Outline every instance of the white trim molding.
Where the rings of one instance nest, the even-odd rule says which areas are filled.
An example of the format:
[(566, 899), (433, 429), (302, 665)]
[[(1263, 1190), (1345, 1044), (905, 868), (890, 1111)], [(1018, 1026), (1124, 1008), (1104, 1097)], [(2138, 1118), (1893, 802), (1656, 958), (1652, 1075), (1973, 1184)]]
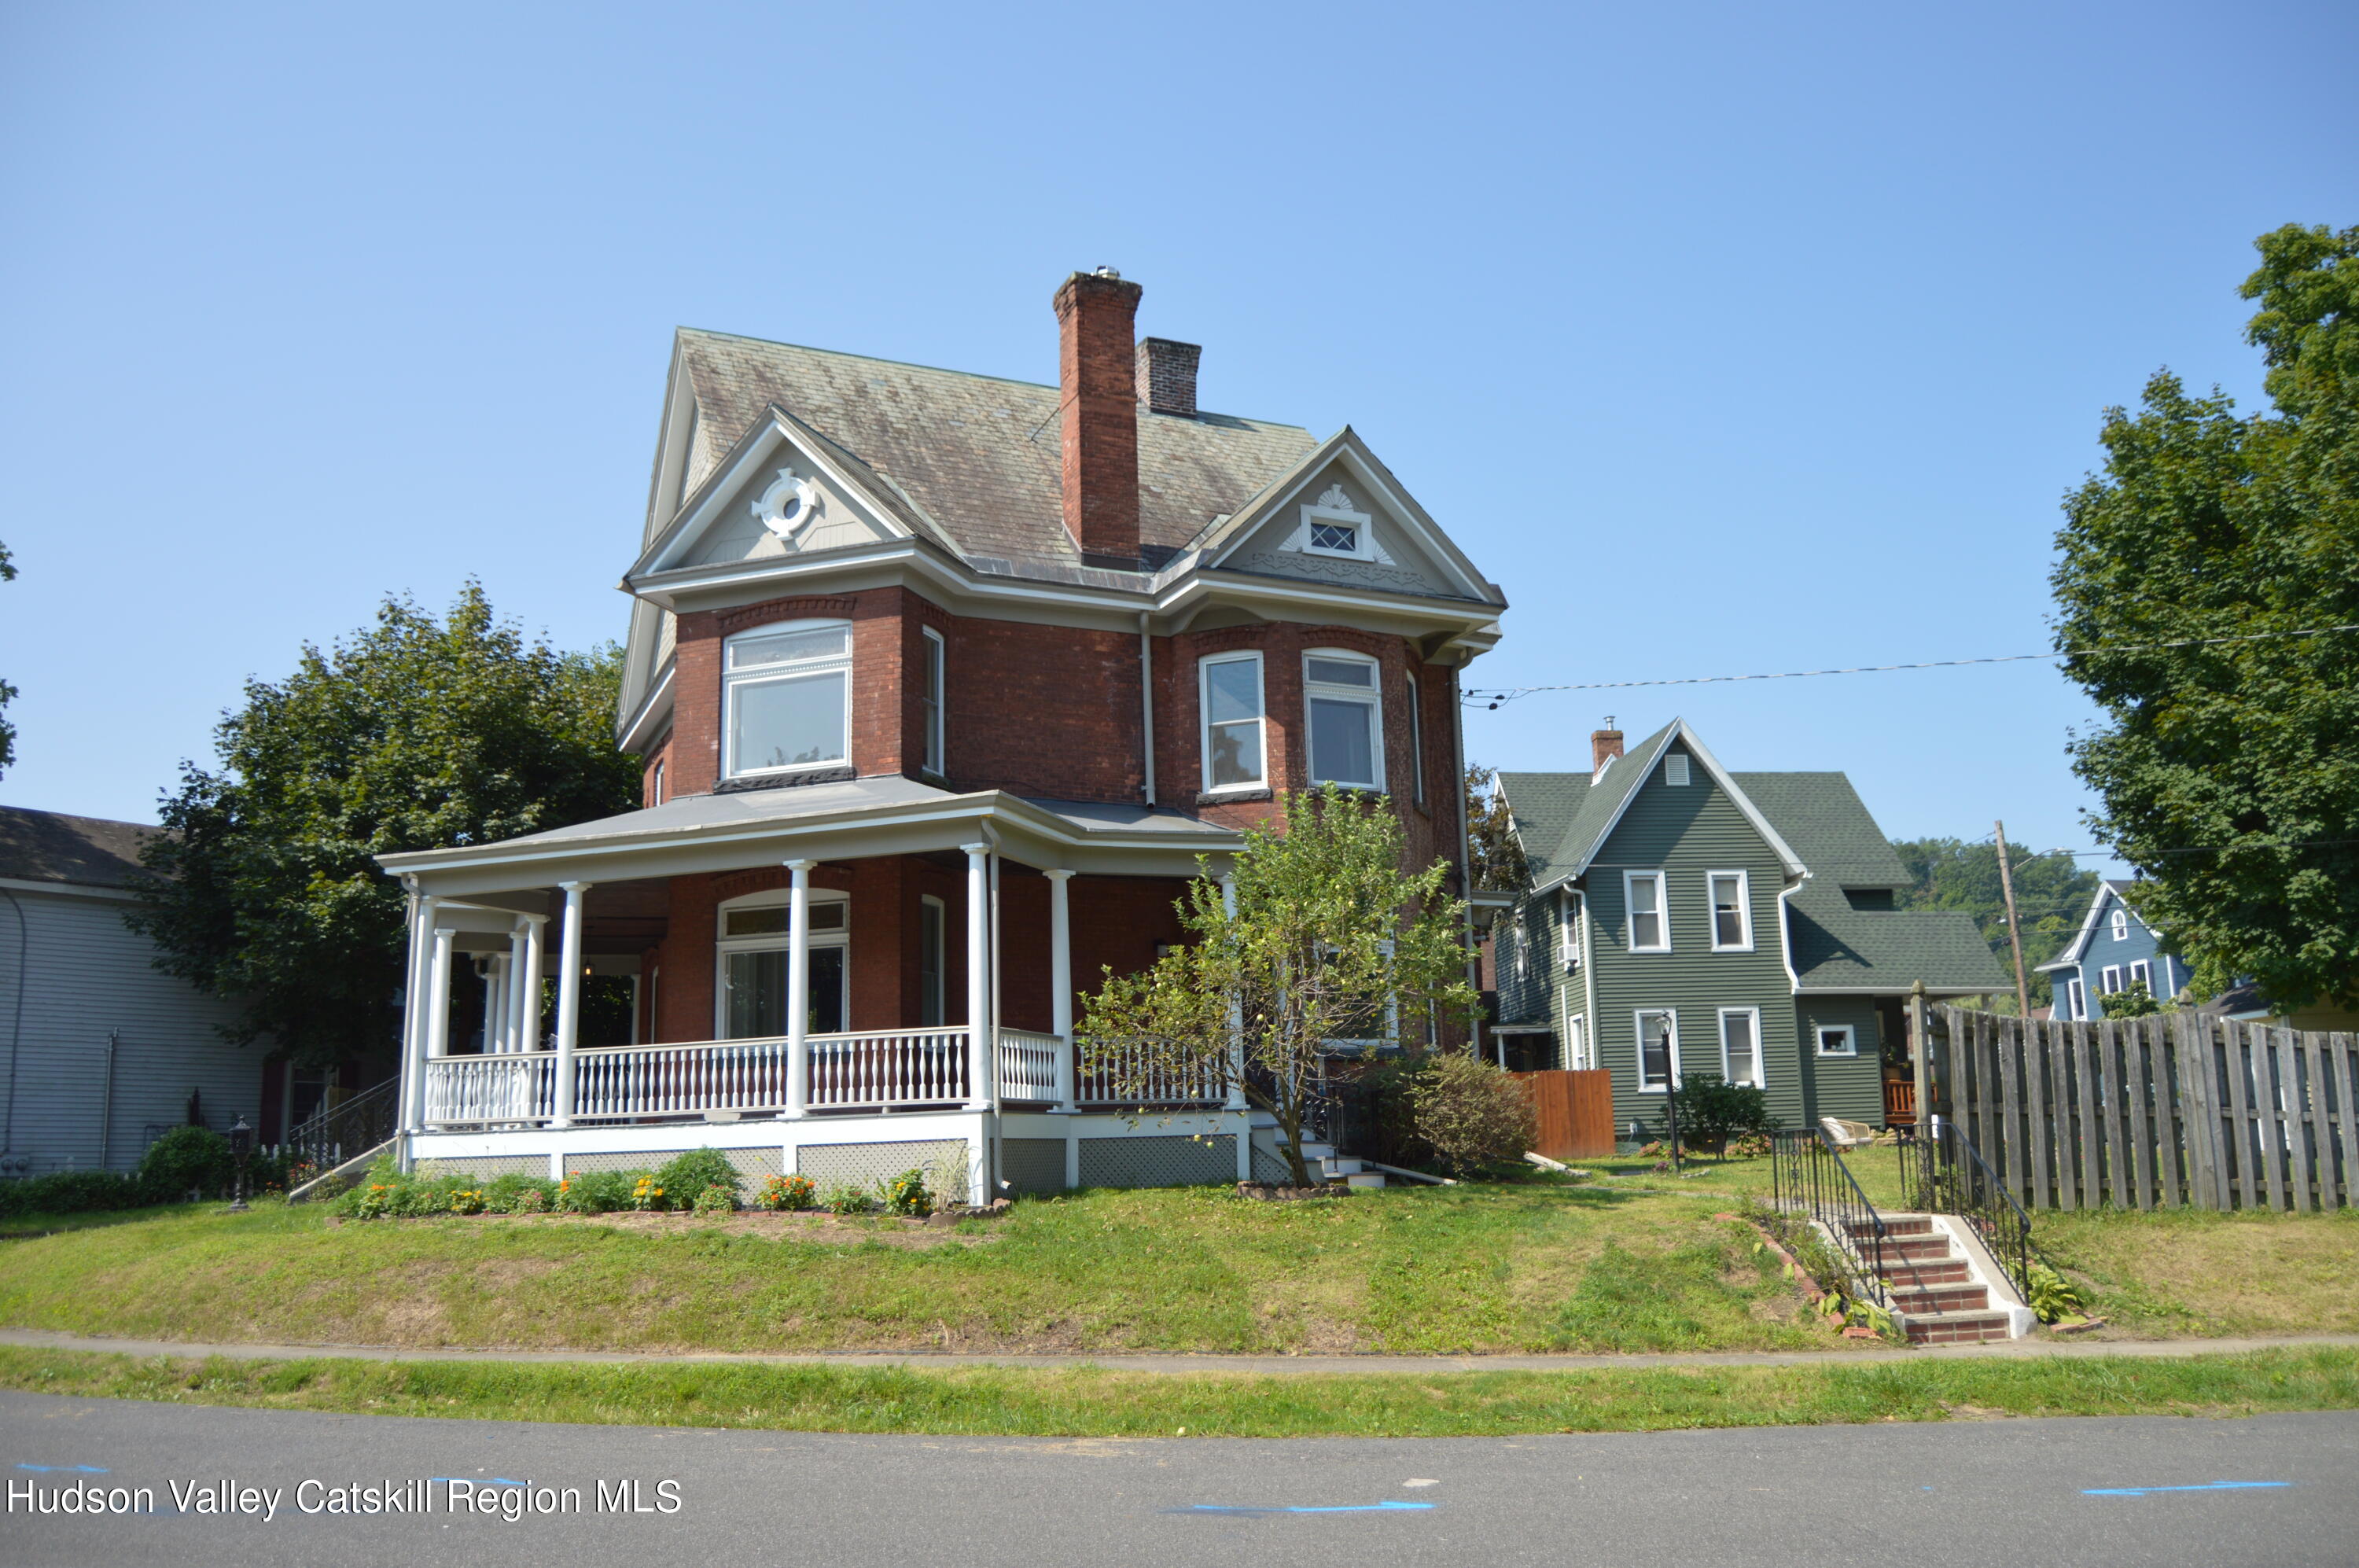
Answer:
[[(1201, 788), (1206, 794), (1262, 790), (1269, 788), (1267, 758), (1267, 712), (1266, 673), (1261, 652), (1253, 648), (1207, 655), (1198, 659), (1199, 733)], [(1253, 713), (1249, 718), (1214, 719), (1212, 702), (1212, 670), (1215, 665), (1250, 664), (1253, 682)], [(1215, 730), (1241, 729), (1249, 725), (1253, 735), (1254, 765), (1251, 777), (1216, 782), (1213, 772)]]
[[(1669, 953), (1673, 950), (1668, 907), (1668, 876), (1662, 870), (1625, 870), (1624, 874), (1625, 947), (1630, 953)], [(1638, 939), (1638, 918), (1641, 911), (1637, 908), (1634, 888), (1640, 882), (1649, 883), (1653, 890), (1653, 908), (1651, 913), (1657, 924), (1658, 940), (1652, 943), (1642, 943)]]
[[(1636, 1050), (1638, 1094), (1664, 1094), (1681, 1083), (1681, 1073), (1677, 1008), (1637, 1008), (1634, 1015), (1634, 1040)], [(1648, 1019), (1663, 1019), (1667, 1038), (1667, 1082), (1651, 1083), (1647, 1069), (1647, 1031)]]
[[(1327, 783), (1381, 791), (1386, 788), (1386, 746), (1382, 694), (1382, 664), (1375, 658), (1353, 650), (1321, 648), (1303, 651), (1304, 747), (1308, 776), (1313, 785)], [(1367, 713), (1367, 741), (1370, 779), (1349, 779), (1321, 768), (1317, 727), (1312, 718), (1313, 702), (1358, 705)], [(1366, 670), (1365, 684), (1323, 681), (1313, 676), (1314, 664), (1355, 665)]]
[[(1755, 944), (1749, 893), (1749, 874), (1742, 869), (1724, 869), (1707, 872), (1707, 901), (1710, 912), (1712, 952), (1752, 952)], [(1721, 927), (1720, 884), (1732, 878), (1735, 885), (1734, 907), (1739, 923), (1739, 938), (1733, 942), (1723, 941)]]
[[(1766, 1088), (1766, 1053), (1764, 1050), (1759, 1008), (1748, 1007), (1728, 1007), (1718, 1008), (1722, 1076), (1724, 1083)], [(1740, 1078), (1730, 1070), (1729, 1020), (1733, 1018), (1745, 1018), (1750, 1036), (1751, 1072), (1749, 1077)]]
[(821, 508), (821, 495), (809, 479), (796, 475), (790, 468), (781, 467), (771, 484), (751, 504), (749, 508), (769, 532), (789, 542), (808, 528)]
[[(1848, 1024), (1815, 1024), (1813, 1028), (1814, 1059), (1856, 1058), (1857, 1052), (1855, 1026)], [(1842, 1043), (1839, 1049), (1828, 1049), (1829, 1036), (1841, 1036)]]

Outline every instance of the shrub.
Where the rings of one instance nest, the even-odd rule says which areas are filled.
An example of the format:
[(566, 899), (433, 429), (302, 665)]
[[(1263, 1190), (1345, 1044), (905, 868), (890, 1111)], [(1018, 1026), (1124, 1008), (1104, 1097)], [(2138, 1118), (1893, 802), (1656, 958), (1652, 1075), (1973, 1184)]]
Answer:
[(859, 1184), (835, 1184), (827, 1189), (821, 1198), (821, 1205), (832, 1213), (839, 1215), (867, 1212), (873, 1205), (873, 1198), (867, 1188)]
[(180, 1126), (162, 1135), (145, 1151), (138, 1169), (138, 1179), (155, 1202), (179, 1202), (193, 1191), (209, 1197), (224, 1192), (234, 1180), (234, 1165), (225, 1137), (199, 1126)]
[(2035, 1262), (2030, 1265), (2027, 1277), (2027, 1302), (2041, 1323), (2051, 1323), (2069, 1316), (2077, 1316), (2086, 1312), (2087, 1302), (2079, 1288), (2046, 1263)]
[(768, 1176), (755, 1199), (755, 1206), (766, 1211), (807, 1211), (815, 1207), (818, 1200), (815, 1183), (809, 1177), (796, 1174)]
[[(549, 1193), (538, 1187), (523, 1190), (516, 1196), (509, 1212), (518, 1214), (537, 1214), (549, 1212), (553, 1205)], [(555, 1183), (543, 1183), (542, 1185), (553, 1190)]]
[(1713, 1073), (1686, 1073), (1672, 1095), (1682, 1146), (1712, 1151), (1723, 1148), (1730, 1138), (1739, 1136), (1765, 1136), (1776, 1129), (1766, 1091), (1752, 1086), (1726, 1083)]
[(1464, 1052), (1442, 1054), (1419, 1075), (1409, 1090), (1418, 1131), (1448, 1169), (1462, 1173), (1516, 1164), (1537, 1140), (1535, 1107), (1527, 1091), (1503, 1070)]
[(560, 1185), (559, 1206), (566, 1211), (585, 1214), (596, 1214), (630, 1207), (636, 1180), (647, 1172), (594, 1171), (572, 1176)]
[(682, 1152), (662, 1166), (655, 1174), (655, 1184), (669, 1192), (679, 1195), (684, 1207), (691, 1197), (700, 1198), (706, 1188), (716, 1185), (725, 1188), (734, 1207), (742, 1192), (742, 1179), (735, 1165), (723, 1151), (707, 1147)]
[(555, 1183), (520, 1172), (508, 1172), (495, 1178), (483, 1189), (484, 1209), (494, 1214), (541, 1213), (549, 1206), (549, 1200)]
[(65, 1171), (27, 1179), (0, 1182), (0, 1216), (74, 1213), (140, 1206), (153, 1201), (138, 1178), (101, 1171)]
[(455, 1188), (448, 1192), (447, 1201), (449, 1212), (461, 1214), (473, 1214), (484, 1212), (484, 1194), (481, 1189)]
[(693, 1204), (693, 1211), (697, 1215), (727, 1214), (733, 1212), (736, 1206), (734, 1194), (726, 1187), (718, 1182), (708, 1185), (696, 1194)]
[(933, 1199), (928, 1189), (924, 1171), (912, 1169), (886, 1181), (881, 1185), (881, 1196), (884, 1206), (888, 1212), (911, 1217), (922, 1217), (931, 1213), (934, 1206)]

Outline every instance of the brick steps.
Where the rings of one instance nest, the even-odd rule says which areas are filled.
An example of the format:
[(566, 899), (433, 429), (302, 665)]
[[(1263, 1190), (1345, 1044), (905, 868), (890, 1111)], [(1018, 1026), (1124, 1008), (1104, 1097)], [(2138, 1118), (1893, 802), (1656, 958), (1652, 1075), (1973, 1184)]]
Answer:
[[(1993, 1308), (1987, 1285), (1974, 1282), (1970, 1263), (1954, 1250), (1950, 1236), (1935, 1228), (1930, 1215), (1903, 1216), (1885, 1219), (1882, 1251), (1894, 1308), (1903, 1316), (1909, 1342), (1921, 1345), (2002, 1341), (2010, 1337), (2010, 1313)], [(1870, 1222), (1850, 1222), (1847, 1226), (1854, 1241), (1874, 1239), (1876, 1227)]]

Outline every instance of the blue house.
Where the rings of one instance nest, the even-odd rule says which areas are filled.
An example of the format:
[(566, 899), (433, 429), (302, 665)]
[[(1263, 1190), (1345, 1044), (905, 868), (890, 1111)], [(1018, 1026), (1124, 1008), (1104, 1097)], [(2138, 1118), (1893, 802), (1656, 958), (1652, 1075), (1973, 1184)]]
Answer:
[(2057, 958), (2038, 968), (2050, 976), (2055, 997), (2055, 1018), (2082, 1020), (2104, 1018), (2101, 996), (2141, 985), (2155, 998), (2168, 1001), (2190, 981), (2193, 971), (2185, 960), (2164, 952), (2162, 934), (2147, 925), (2128, 899), (2133, 884), (2123, 879), (2102, 882), (2072, 942)]

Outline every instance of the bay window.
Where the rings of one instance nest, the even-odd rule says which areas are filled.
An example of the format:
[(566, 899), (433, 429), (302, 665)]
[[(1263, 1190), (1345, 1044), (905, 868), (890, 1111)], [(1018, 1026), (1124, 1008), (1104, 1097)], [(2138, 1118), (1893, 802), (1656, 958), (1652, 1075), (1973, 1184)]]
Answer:
[(1353, 653), (1321, 650), (1307, 654), (1304, 668), (1310, 782), (1380, 790), (1384, 788), (1381, 712), (1377, 663), (1372, 659)]
[(1201, 754), (1202, 758), (1202, 788), (1207, 791), (1266, 787), (1264, 729), (1265, 718), (1261, 655), (1250, 651), (1211, 657), (1200, 661)]
[(723, 681), (724, 775), (731, 778), (788, 773), (842, 764), (847, 758), (851, 662), (851, 627), (845, 622), (794, 622), (739, 634), (726, 642)]

